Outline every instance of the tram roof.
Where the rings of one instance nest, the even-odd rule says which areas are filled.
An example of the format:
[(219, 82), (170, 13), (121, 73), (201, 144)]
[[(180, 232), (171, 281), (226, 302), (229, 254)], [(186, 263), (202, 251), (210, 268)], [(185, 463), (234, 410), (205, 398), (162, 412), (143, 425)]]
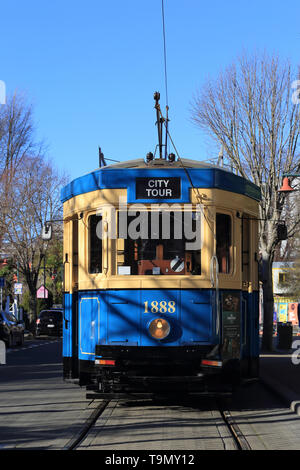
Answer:
[[(221, 189), (245, 195), (259, 201), (261, 198), (260, 188), (253, 183), (246, 179), (233, 173), (226, 168), (203, 161), (199, 161), (190, 159), (182, 159), (172, 162), (162, 159), (155, 159), (148, 163), (141, 159), (136, 159), (127, 161), (115, 163), (96, 169), (89, 173), (75, 179), (61, 189), (61, 201), (64, 202), (77, 195), (87, 193), (98, 189), (129, 188), (134, 182), (136, 177), (180, 177), (183, 181), (183, 186), (191, 188), (191, 180), (194, 187), (201, 188), (212, 188)], [(183, 198), (182, 200), (177, 200), (172, 202), (189, 202)]]

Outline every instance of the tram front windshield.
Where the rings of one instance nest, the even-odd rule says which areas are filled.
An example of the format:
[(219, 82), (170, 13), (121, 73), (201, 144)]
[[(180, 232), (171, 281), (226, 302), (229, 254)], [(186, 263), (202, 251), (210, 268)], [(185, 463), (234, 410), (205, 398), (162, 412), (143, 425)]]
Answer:
[(201, 275), (201, 217), (199, 213), (183, 211), (144, 212), (137, 212), (134, 216), (124, 212), (119, 212), (118, 221), (118, 238), (124, 240), (123, 250), (118, 252), (118, 274), (137, 275)]

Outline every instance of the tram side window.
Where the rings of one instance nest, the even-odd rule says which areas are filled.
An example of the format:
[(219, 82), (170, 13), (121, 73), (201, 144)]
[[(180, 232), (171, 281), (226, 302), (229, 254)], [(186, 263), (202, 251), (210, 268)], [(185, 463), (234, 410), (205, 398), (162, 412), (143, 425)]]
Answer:
[(102, 239), (97, 236), (97, 231), (99, 234), (99, 230), (97, 228), (98, 223), (102, 221), (102, 216), (96, 215), (90, 215), (88, 221), (89, 245), (89, 273), (94, 274), (102, 272)]
[(216, 252), (219, 265), (219, 273), (229, 273), (231, 268), (231, 247), (232, 243), (231, 234), (231, 217), (226, 214), (216, 213)]

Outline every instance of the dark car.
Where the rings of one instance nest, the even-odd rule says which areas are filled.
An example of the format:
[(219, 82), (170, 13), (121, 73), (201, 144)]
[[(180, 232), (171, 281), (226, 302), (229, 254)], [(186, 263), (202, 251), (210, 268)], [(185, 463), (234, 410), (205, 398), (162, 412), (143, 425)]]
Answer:
[(11, 347), (14, 345), (23, 345), (24, 341), (24, 332), (25, 326), (23, 321), (18, 321), (13, 314), (2, 311), (0, 313), (0, 340), (2, 340), (6, 343), (7, 347)]
[(62, 332), (62, 320), (63, 314), (62, 310), (54, 309), (47, 309), (49, 310), (44, 310), (40, 312), (39, 316), (36, 321), (36, 336), (41, 335), (50, 335), (61, 336)]

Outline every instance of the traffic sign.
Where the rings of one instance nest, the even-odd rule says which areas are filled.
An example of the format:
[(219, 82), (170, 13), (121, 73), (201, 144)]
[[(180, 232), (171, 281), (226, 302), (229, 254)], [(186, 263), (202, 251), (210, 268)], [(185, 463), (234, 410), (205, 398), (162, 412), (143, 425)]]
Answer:
[(6, 287), (5, 286), (5, 278), (4, 277), (0, 277), (0, 288)]
[(14, 286), (14, 294), (17, 295), (21, 295), (22, 293), (22, 283), (15, 283)]

